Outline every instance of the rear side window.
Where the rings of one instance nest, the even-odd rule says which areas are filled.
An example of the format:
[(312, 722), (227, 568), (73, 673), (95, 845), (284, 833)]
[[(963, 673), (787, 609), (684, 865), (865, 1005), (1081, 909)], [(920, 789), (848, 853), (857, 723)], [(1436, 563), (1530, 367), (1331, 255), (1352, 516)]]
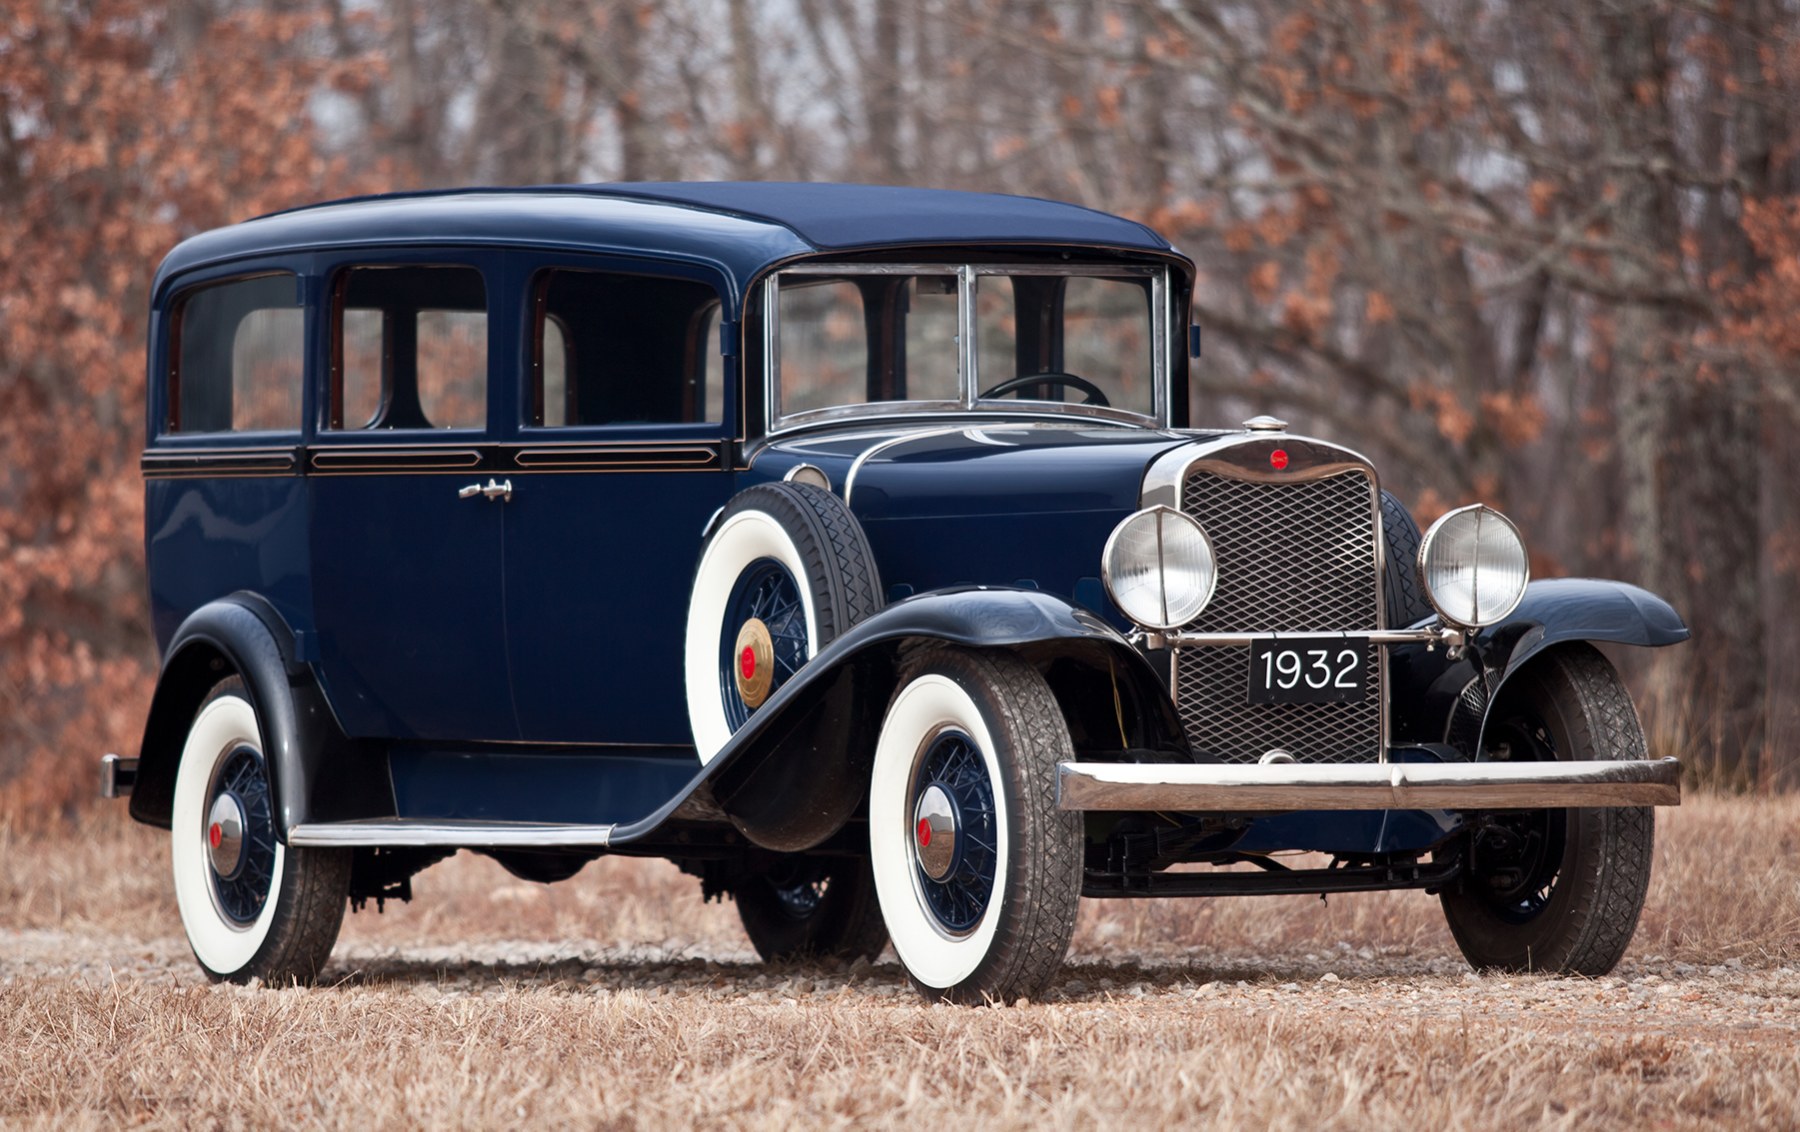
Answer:
[(711, 286), (694, 280), (567, 269), (541, 271), (534, 282), (531, 424), (548, 427), (587, 425), (698, 423), (722, 421), (723, 372), (718, 339), (719, 296)]
[(176, 309), (166, 430), (174, 434), (243, 431), (297, 431), (301, 428), (304, 367), (304, 317), (297, 277), (283, 272), (206, 286), (184, 295)]
[(479, 428), (485, 426), (488, 382), (488, 321), (485, 286), (479, 270), (455, 266), (354, 267), (339, 274), (334, 285), (331, 370), (326, 427), (337, 430)]

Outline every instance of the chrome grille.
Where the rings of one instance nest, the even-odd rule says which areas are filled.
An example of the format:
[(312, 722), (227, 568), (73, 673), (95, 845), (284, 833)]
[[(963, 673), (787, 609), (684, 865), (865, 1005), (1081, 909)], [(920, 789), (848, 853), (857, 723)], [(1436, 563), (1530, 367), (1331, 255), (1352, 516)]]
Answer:
[[(1181, 508), (1200, 522), (1213, 542), (1219, 582), (1206, 611), (1183, 629), (1196, 632), (1355, 632), (1380, 628), (1375, 484), (1365, 472), (1350, 471), (1310, 480), (1263, 482), (1233, 478), (1200, 468), (1189, 470), (1182, 484)], [(1194, 752), (1229, 762), (1255, 762), (1272, 749), (1284, 750), (1300, 762), (1368, 762), (1380, 759), (1383, 737), (1384, 668), (1379, 646), (1370, 646), (1365, 677), (1370, 695), (1356, 704), (1251, 704), (1247, 695), (1248, 647), (1198, 647), (1177, 650), (1175, 662), (1176, 701)]]

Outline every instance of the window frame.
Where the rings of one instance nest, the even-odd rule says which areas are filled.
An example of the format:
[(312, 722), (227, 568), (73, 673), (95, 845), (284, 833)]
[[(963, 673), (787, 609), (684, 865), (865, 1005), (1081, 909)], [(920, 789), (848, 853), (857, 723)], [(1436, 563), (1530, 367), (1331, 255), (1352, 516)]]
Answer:
[[(1011, 263), (1000, 261), (861, 263), (850, 261), (811, 261), (788, 264), (770, 273), (760, 282), (762, 315), (761, 342), (763, 355), (764, 435), (769, 437), (822, 423), (868, 417), (986, 414), (1063, 419), (1074, 417), (1149, 427), (1169, 427), (1169, 382), (1175, 367), (1169, 270), (1165, 265), (1077, 263)], [(780, 288), (783, 277), (808, 276), (953, 275), (958, 278), (958, 400), (954, 402), (920, 400), (869, 402), (782, 413), (780, 402)], [(1149, 309), (1152, 341), (1152, 405), (1149, 413), (1092, 406), (1046, 402), (981, 400), (975, 302), (981, 278), (993, 276), (1139, 277), (1151, 280)]]
[[(717, 440), (739, 437), (741, 359), (736, 338), (736, 296), (728, 276), (713, 265), (670, 259), (550, 250), (514, 253), (520, 312), (518, 341), (512, 349), (520, 378), (510, 413), (520, 443), (540, 447), (608, 440), (632, 441)], [(713, 290), (718, 311), (707, 345), (720, 359), (721, 395), (715, 421), (683, 422), (631, 422), (548, 425), (533, 422), (540, 381), (538, 350), (541, 302), (548, 276), (555, 271), (589, 272), (703, 283)]]
[[(311, 346), (315, 315), (309, 296), (310, 272), (291, 259), (227, 263), (188, 273), (172, 281), (166, 290), (162, 327), (152, 355), (156, 360), (147, 408), (148, 444), (155, 446), (200, 447), (263, 447), (278, 439), (284, 449), (304, 441), (311, 418), (312, 374)], [(180, 412), (180, 366), (182, 323), (188, 302), (199, 292), (223, 286), (286, 275), (294, 281), (296, 300), (292, 307), (258, 309), (297, 309), (302, 313), (300, 414), (291, 428), (178, 431), (175, 426)]]
[[(495, 415), (506, 379), (501, 363), (503, 339), (510, 331), (501, 318), (504, 306), (496, 301), (510, 281), (498, 258), (458, 254), (452, 249), (407, 249), (399, 252), (364, 248), (347, 250), (322, 262), (318, 271), (322, 349), (319, 380), (309, 383), (317, 392), (316, 406), (309, 420), (318, 444), (335, 445), (343, 443), (411, 444), (443, 440), (466, 445), (473, 439), (494, 437), (501, 426)], [(343, 361), (342, 319), (345, 283), (351, 270), (455, 268), (477, 272), (483, 287), (486, 344), (484, 422), (480, 426), (401, 428), (333, 427), (331, 420), (334, 404), (340, 397)], [(388, 333), (384, 316), (384, 342)], [(383, 389), (383, 408), (388, 391)]]

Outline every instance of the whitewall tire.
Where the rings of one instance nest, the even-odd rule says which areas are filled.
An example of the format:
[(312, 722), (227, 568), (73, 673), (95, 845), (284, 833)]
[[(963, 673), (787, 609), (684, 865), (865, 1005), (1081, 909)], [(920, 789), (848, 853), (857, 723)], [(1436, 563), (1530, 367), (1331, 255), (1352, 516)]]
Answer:
[(195, 957), (211, 978), (241, 982), (257, 977), (269, 982), (311, 981), (328, 957), (340, 925), (348, 889), (350, 858), (348, 850), (302, 850), (285, 847), (276, 833), (270, 768), (258, 719), (243, 683), (235, 677), (219, 684), (198, 709), (186, 737), (177, 774), (171, 814), (171, 858), (178, 908)]
[(755, 486), (737, 495), (721, 514), (703, 549), (691, 595), (684, 641), (684, 681), (693, 739), (701, 762), (710, 761), (754, 711), (819, 650), (881, 606), (881, 590), (873, 558), (861, 528), (841, 501), (822, 489), (794, 482)]
[(871, 777), (869, 836), (876, 891), (893, 946), (915, 984), (928, 998), (975, 1004), (1039, 995), (1059, 970), (1072, 933), (1079, 902), (1083, 847), (1081, 815), (1056, 808), (1056, 763), (1073, 758), (1066, 723), (1041, 674), (1010, 654), (943, 648), (926, 652), (906, 669), (882, 724)]

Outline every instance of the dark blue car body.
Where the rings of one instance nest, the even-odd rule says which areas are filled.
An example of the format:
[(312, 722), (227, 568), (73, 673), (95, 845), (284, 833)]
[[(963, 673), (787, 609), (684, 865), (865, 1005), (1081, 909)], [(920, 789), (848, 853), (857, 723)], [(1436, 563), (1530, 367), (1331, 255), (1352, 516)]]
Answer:
[[(606, 828), (604, 839), (464, 841), (541, 880), (603, 851), (665, 855), (697, 868), (744, 852), (796, 853), (842, 846), (863, 816), (872, 736), (904, 658), (921, 640), (1012, 652), (1040, 670), (1059, 697), (1079, 761), (1207, 761), (1177, 705), (1176, 662), (1114, 604), (1099, 564), (1110, 534), (1149, 499), (1156, 468), (1245, 434), (1188, 428), (1192, 263), (1142, 224), (1067, 204), (992, 195), (842, 185), (674, 184), (580, 186), (393, 195), (298, 209), (197, 236), (174, 249), (155, 276), (144, 475), (152, 627), (165, 664), (137, 767), (132, 816), (167, 826), (184, 730), (221, 671), (241, 674), (267, 733), (279, 835), (304, 827), (393, 828), (399, 856), (360, 857), (351, 897), (392, 895), (449, 840), (407, 840), (409, 823)], [(776, 419), (760, 288), (777, 271), (820, 262), (872, 265), (998, 263), (1139, 271), (1154, 277), (1162, 335), (1154, 409), (1133, 416), (1027, 402)], [(879, 571), (883, 609), (825, 646), (714, 753), (697, 750), (684, 695), (684, 624), (702, 543), (734, 497), (801, 472), (822, 479), (860, 525)], [(717, 355), (718, 393), (702, 420), (542, 424), (541, 292), (529, 284), (548, 270), (620, 272), (718, 296), (704, 340)], [(1430, 627), (1382, 652), (1382, 762), (1449, 764), (1480, 759), (1486, 710), (1507, 680), (1538, 653), (1574, 639), (1661, 646), (1686, 637), (1680, 620), (1660, 599), (1615, 582), (1534, 582), (1514, 615), (1445, 649)], [(475, 273), (485, 299), (485, 390), (471, 427), (333, 427), (345, 347), (329, 325), (349, 272), (430, 267)], [(289, 287), (304, 343), (298, 422), (291, 430), (186, 428), (171, 383), (182, 303), (213, 283), (266, 278)], [(1445, 880), (1418, 862), (1464, 826), (1457, 810), (1424, 806), (1223, 815), (1184, 845), (1194, 859), (1227, 862), (1294, 848), (1332, 852), (1369, 866), (1349, 888), (1426, 887)], [(1089, 814), (1090, 895), (1178, 892), (1133, 869), (1114, 814)], [(1253, 891), (1328, 890), (1275, 878)]]

